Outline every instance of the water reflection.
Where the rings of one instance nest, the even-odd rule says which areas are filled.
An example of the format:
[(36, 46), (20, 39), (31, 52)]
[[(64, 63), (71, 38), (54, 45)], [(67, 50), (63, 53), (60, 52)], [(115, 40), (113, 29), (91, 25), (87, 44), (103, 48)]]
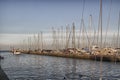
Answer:
[[(5, 59), (1, 61), (2, 67), (7, 74), (10, 79), (11, 80), (98, 80), (100, 75), (100, 69), (99, 71), (100, 66), (100, 62), (96, 61), (83, 60), (67, 58), (54, 57), (50, 56), (32, 55), (25, 54), (19, 55), (13, 55), (10, 53), (1, 53), (1, 55), (5, 57)], [(115, 64), (111, 62), (103, 62), (103, 71), (102, 76), (103, 74), (103, 80), (119, 80), (120, 78), (120, 63)]]

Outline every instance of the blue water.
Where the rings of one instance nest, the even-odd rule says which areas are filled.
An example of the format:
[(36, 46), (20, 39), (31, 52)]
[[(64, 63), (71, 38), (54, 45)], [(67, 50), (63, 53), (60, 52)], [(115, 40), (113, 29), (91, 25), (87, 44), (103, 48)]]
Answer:
[[(4, 60), (1, 60), (1, 65), (3, 69), (8, 76), (10, 80), (99, 80), (100, 76), (102, 76), (102, 79), (105, 80), (120, 80), (120, 63), (118, 62), (102, 62), (102, 66), (100, 71), (100, 62), (98, 61), (84, 60), (68, 58), (54, 57), (50, 56), (34, 55), (26, 54), (16, 55), (12, 55), (14, 54), (7, 52), (1, 53), (2, 56), (4, 56)], [(102, 74), (99, 73), (102, 71)]]

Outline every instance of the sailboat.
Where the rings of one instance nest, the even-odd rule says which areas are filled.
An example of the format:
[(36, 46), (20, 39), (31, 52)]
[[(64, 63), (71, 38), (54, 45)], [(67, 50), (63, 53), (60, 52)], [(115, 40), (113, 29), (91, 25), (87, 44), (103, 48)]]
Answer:
[(21, 55), (21, 52), (14, 50), (13, 54), (19, 55), (20, 53)]
[(18, 50), (14, 49), (12, 51), (13, 54), (18, 55), (22, 53)]

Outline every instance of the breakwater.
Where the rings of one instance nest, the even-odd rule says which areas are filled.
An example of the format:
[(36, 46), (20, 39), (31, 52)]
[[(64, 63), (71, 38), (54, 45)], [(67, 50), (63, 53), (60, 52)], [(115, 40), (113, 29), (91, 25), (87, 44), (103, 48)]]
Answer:
[(31, 50), (26, 51), (28, 50), (15, 50), (18, 52), (28, 54), (34, 54), (41, 55), (52, 56), (61, 57), (72, 58), (83, 59), (94, 60), (98, 61), (102, 60), (103, 61), (116, 62), (120, 62), (120, 57), (119, 53), (111, 53), (110, 55), (110, 51), (108, 55), (106, 52), (108, 51), (103, 51), (103, 50), (91, 52), (79, 51), (75, 49), (69, 49), (65, 50), (38, 50), (40, 51), (35, 50), (37, 51)]
[(9, 80), (7, 76), (4, 71), (3, 71), (1, 67), (0, 68), (0, 80)]

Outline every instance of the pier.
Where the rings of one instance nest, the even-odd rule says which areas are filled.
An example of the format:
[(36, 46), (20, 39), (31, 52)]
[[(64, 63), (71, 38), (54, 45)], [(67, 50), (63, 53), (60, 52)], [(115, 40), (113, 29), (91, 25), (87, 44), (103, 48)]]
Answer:
[[(113, 49), (108, 49), (104, 48), (99, 50), (89, 52), (89, 51), (84, 50), (80, 49), (68, 48), (69, 49), (55, 50), (43, 50), (45, 49), (41, 50), (27, 50), (29, 51), (25, 50), (16, 50), (17, 53), (18, 51), (21, 55), (24, 54), (35, 54), (39, 55), (52, 56), (60, 57), (71, 58), (83, 59), (92, 60), (100, 61), (101, 57), (103, 58), (103, 61), (114, 62), (120, 62), (120, 53), (119, 55), (120, 52), (112, 50)], [(12, 53), (14, 53), (13, 50)]]

